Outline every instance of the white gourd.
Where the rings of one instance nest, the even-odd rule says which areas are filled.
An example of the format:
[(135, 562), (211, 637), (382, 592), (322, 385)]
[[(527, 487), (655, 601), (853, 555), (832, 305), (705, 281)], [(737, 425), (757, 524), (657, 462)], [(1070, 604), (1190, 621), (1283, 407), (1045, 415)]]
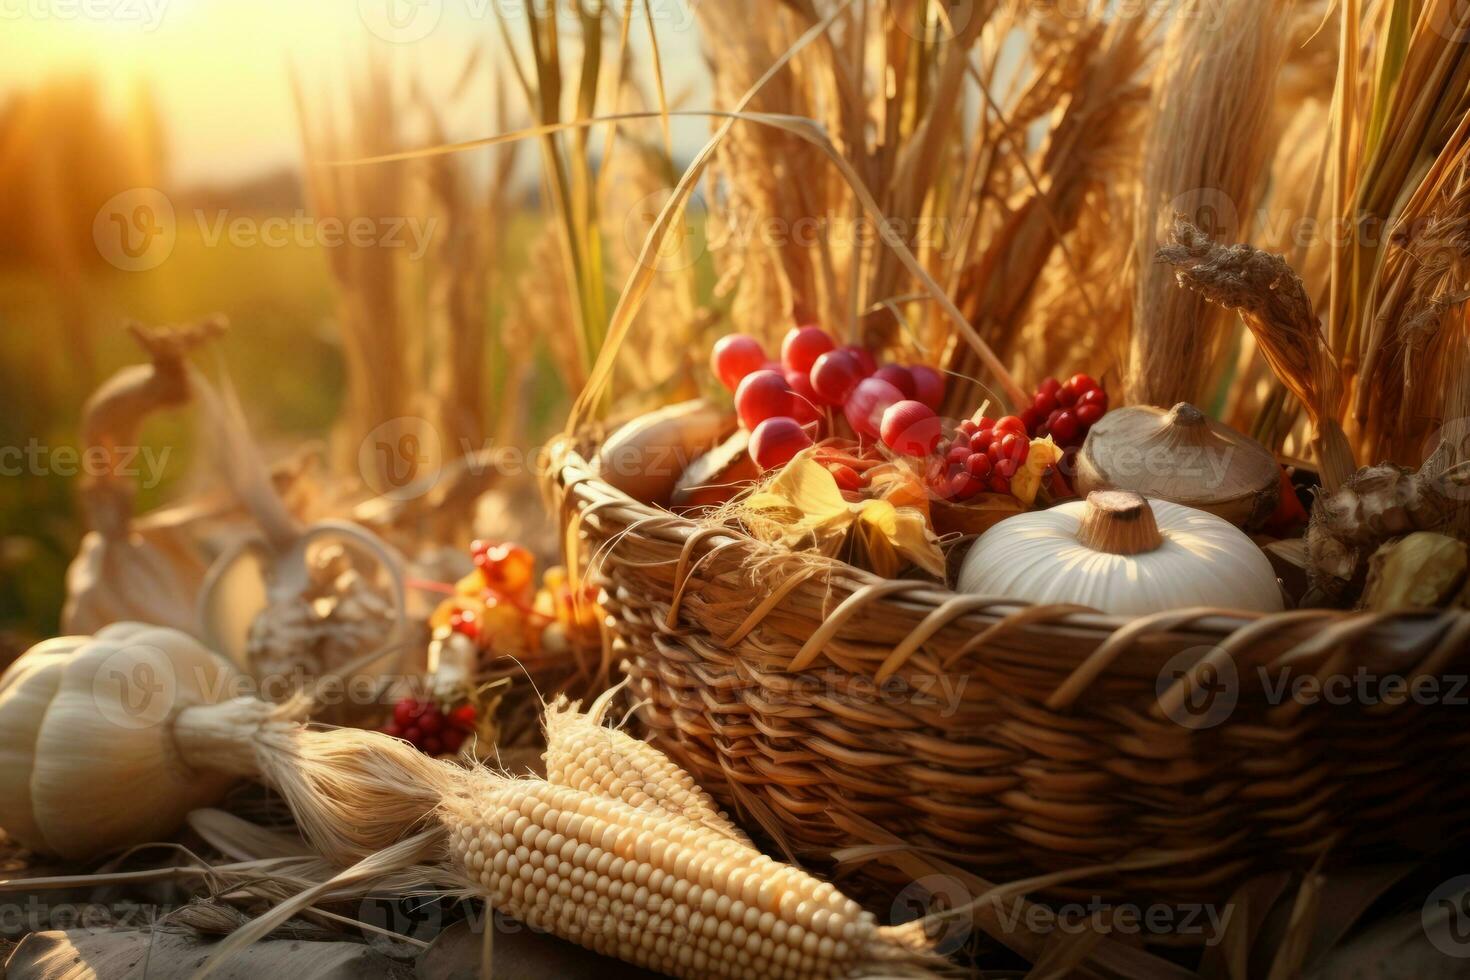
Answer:
[(219, 801), (234, 782), (254, 769), (246, 734), (280, 713), (272, 704), (239, 696), (241, 675), (229, 661), (178, 630), (122, 622), (106, 627), (91, 637), (61, 637), (32, 647), (0, 676), (0, 829), (35, 850), (78, 860), (171, 834), (190, 810)]
[(1004, 596), (1039, 604), (1078, 604), (1117, 616), (1141, 616), (1171, 609), (1200, 606), (1271, 612), (1283, 609), (1282, 594), (1269, 560), (1250, 538), (1226, 520), (1200, 510), (1123, 491), (1097, 491), (1087, 499), (1005, 519), (980, 536), (965, 559), (958, 574), (958, 592)]

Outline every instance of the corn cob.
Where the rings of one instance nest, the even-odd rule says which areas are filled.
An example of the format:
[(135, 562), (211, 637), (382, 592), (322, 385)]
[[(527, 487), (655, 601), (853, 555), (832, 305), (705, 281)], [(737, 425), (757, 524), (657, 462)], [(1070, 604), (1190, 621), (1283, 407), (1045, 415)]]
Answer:
[(881, 966), (885, 975), (897, 975), (926, 958), (913, 930), (881, 929), (873, 916), (831, 886), (700, 823), (540, 780), (515, 780), (481, 773), (475, 789), (446, 803), (441, 818), (448, 830), (452, 857), (497, 909), (523, 922), (624, 961), (678, 977), (703, 978), (744, 977), (800, 978), (860, 976)]
[(546, 708), (546, 781), (622, 801), (638, 809), (655, 809), (704, 825), (740, 843), (753, 847), (749, 839), (718, 807), (714, 800), (685, 772), (656, 747), (602, 723), (615, 688), (597, 699), (585, 714), (562, 696)]
[[(417, 865), (436, 852), (435, 877), (463, 883), (454, 892), (482, 895), (493, 910), (601, 953), (674, 976), (685, 978), (927, 976), (943, 961), (930, 951), (920, 923), (887, 928), (831, 885), (760, 853), (729, 826), (702, 819), (715, 811), (708, 797), (660, 752), (638, 750), (629, 736), (603, 731), (569, 706), (553, 708), (547, 729), (556, 733), (553, 771), (579, 785), (561, 785), (428, 758), (405, 744), (376, 733), (352, 730), (278, 733), (265, 737), (260, 754), (262, 777), (278, 789), (314, 848), (357, 880)], [(231, 939), (230, 949), (263, 934), (302, 906), (286, 902)]]

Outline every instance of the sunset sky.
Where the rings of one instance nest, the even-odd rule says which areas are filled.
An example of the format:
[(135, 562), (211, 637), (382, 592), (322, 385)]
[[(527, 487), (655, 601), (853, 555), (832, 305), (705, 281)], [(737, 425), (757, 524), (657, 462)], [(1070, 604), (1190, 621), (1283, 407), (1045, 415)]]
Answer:
[[(416, 69), (432, 91), (447, 88), (474, 44), (500, 55), (497, 8), (511, 21), (513, 35), (524, 34), (516, 22), (530, 0), (9, 0), (0, 0), (0, 29), (6, 56), (0, 60), (0, 96), (54, 74), (83, 72), (98, 78), (109, 97), (122, 99), (139, 78), (147, 81), (166, 125), (174, 175), (180, 180), (230, 180), (298, 161), (299, 147), (288, 69), (294, 64), (309, 85), (326, 87), (373, 47)], [(697, 41), (687, 5), (668, 1), (653, 3), (668, 84), (674, 91), (699, 85), (700, 69)], [(482, 102), (468, 102), (455, 126), (455, 137), (483, 135), (490, 102), (487, 88)], [(678, 124), (681, 145), (697, 141), (708, 126)], [(647, 53), (641, 37), (635, 32), (638, 53)]]

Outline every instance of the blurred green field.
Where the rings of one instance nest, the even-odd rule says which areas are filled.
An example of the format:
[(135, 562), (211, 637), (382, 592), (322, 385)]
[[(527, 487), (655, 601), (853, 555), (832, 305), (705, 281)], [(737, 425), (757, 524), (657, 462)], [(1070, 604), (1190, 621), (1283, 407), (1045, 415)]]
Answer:
[[(54, 269), (20, 266), (0, 267), (0, 320), (7, 342), (0, 350), (0, 390), (7, 392), (0, 418), (0, 447), (78, 447), (78, 427), (85, 398), (116, 369), (144, 359), (123, 325), (130, 318), (149, 325), (186, 322), (218, 311), (230, 318), (230, 331), (198, 360), (207, 369), (216, 354), (238, 388), (258, 440), (276, 449), (327, 436), (342, 407), (345, 378), (325, 247), (294, 243), (280, 247), (237, 245), (222, 237), (211, 244), (195, 220), (180, 218), (175, 249), (159, 267), (145, 272), (124, 272), (98, 262), (66, 286)], [(84, 531), (76, 500), (76, 478), (23, 464), (18, 475), (10, 465), (0, 482), (0, 630), (0, 650), (55, 632), (64, 596), (64, 571)], [(157, 454), (168, 453), (161, 483), (140, 491), (139, 508), (149, 509), (179, 492), (195, 456), (192, 429), (185, 413), (151, 420), (142, 443)], [(501, 281), (511, 282), (525, 261), (524, 243), (535, 234), (536, 218), (522, 213), (503, 239)], [(504, 358), (495, 345), (495, 325), (504, 314), (505, 296), (492, 294), (487, 315), (487, 407), (504, 375)], [(550, 369), (537, 387), (532, 427), (554, 424), (565, 395)]]

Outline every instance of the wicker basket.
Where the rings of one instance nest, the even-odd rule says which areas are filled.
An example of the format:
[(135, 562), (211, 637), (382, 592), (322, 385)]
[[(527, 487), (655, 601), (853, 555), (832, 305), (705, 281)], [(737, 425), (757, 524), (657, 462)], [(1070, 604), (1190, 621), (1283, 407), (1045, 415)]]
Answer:
[[(1183, 610), (1127, 621), (1066, 607), (1029, 607), (1001, 597), (960, 596), (928, 582), (882, 579), (847, 565), (783, 558), (759, 542), (640, 504), (597, 479), (585, 456), (568, 452), (556, 473), (562, 518), (606, 593), (610, 629), (641, 706), (641, 720), (699, 781), (809, 860), (822, 863), (835, 849), (897, 838), (996, 883), (1049, 875), (1047, 894), (1171, 902), (1218, 900), (1251, 874), (1354, 854), (1436, 847), (1466, 830), (1465, 803), (1470, 791), (1470, 692), (1446, 678), (1437, 698), (1368, 704), (1352, 690), (1282, 697), (1279, 678), (1365, 677), (1373, 693), (1382, 678), (1464, 676), (1470, 657), (1470, 613), (1377, 615), (1308, 610), (1266, 616), (1215, 609)], [(911, 879), (871, 861), (861, 867), (868, 884), (887, 886)]]

